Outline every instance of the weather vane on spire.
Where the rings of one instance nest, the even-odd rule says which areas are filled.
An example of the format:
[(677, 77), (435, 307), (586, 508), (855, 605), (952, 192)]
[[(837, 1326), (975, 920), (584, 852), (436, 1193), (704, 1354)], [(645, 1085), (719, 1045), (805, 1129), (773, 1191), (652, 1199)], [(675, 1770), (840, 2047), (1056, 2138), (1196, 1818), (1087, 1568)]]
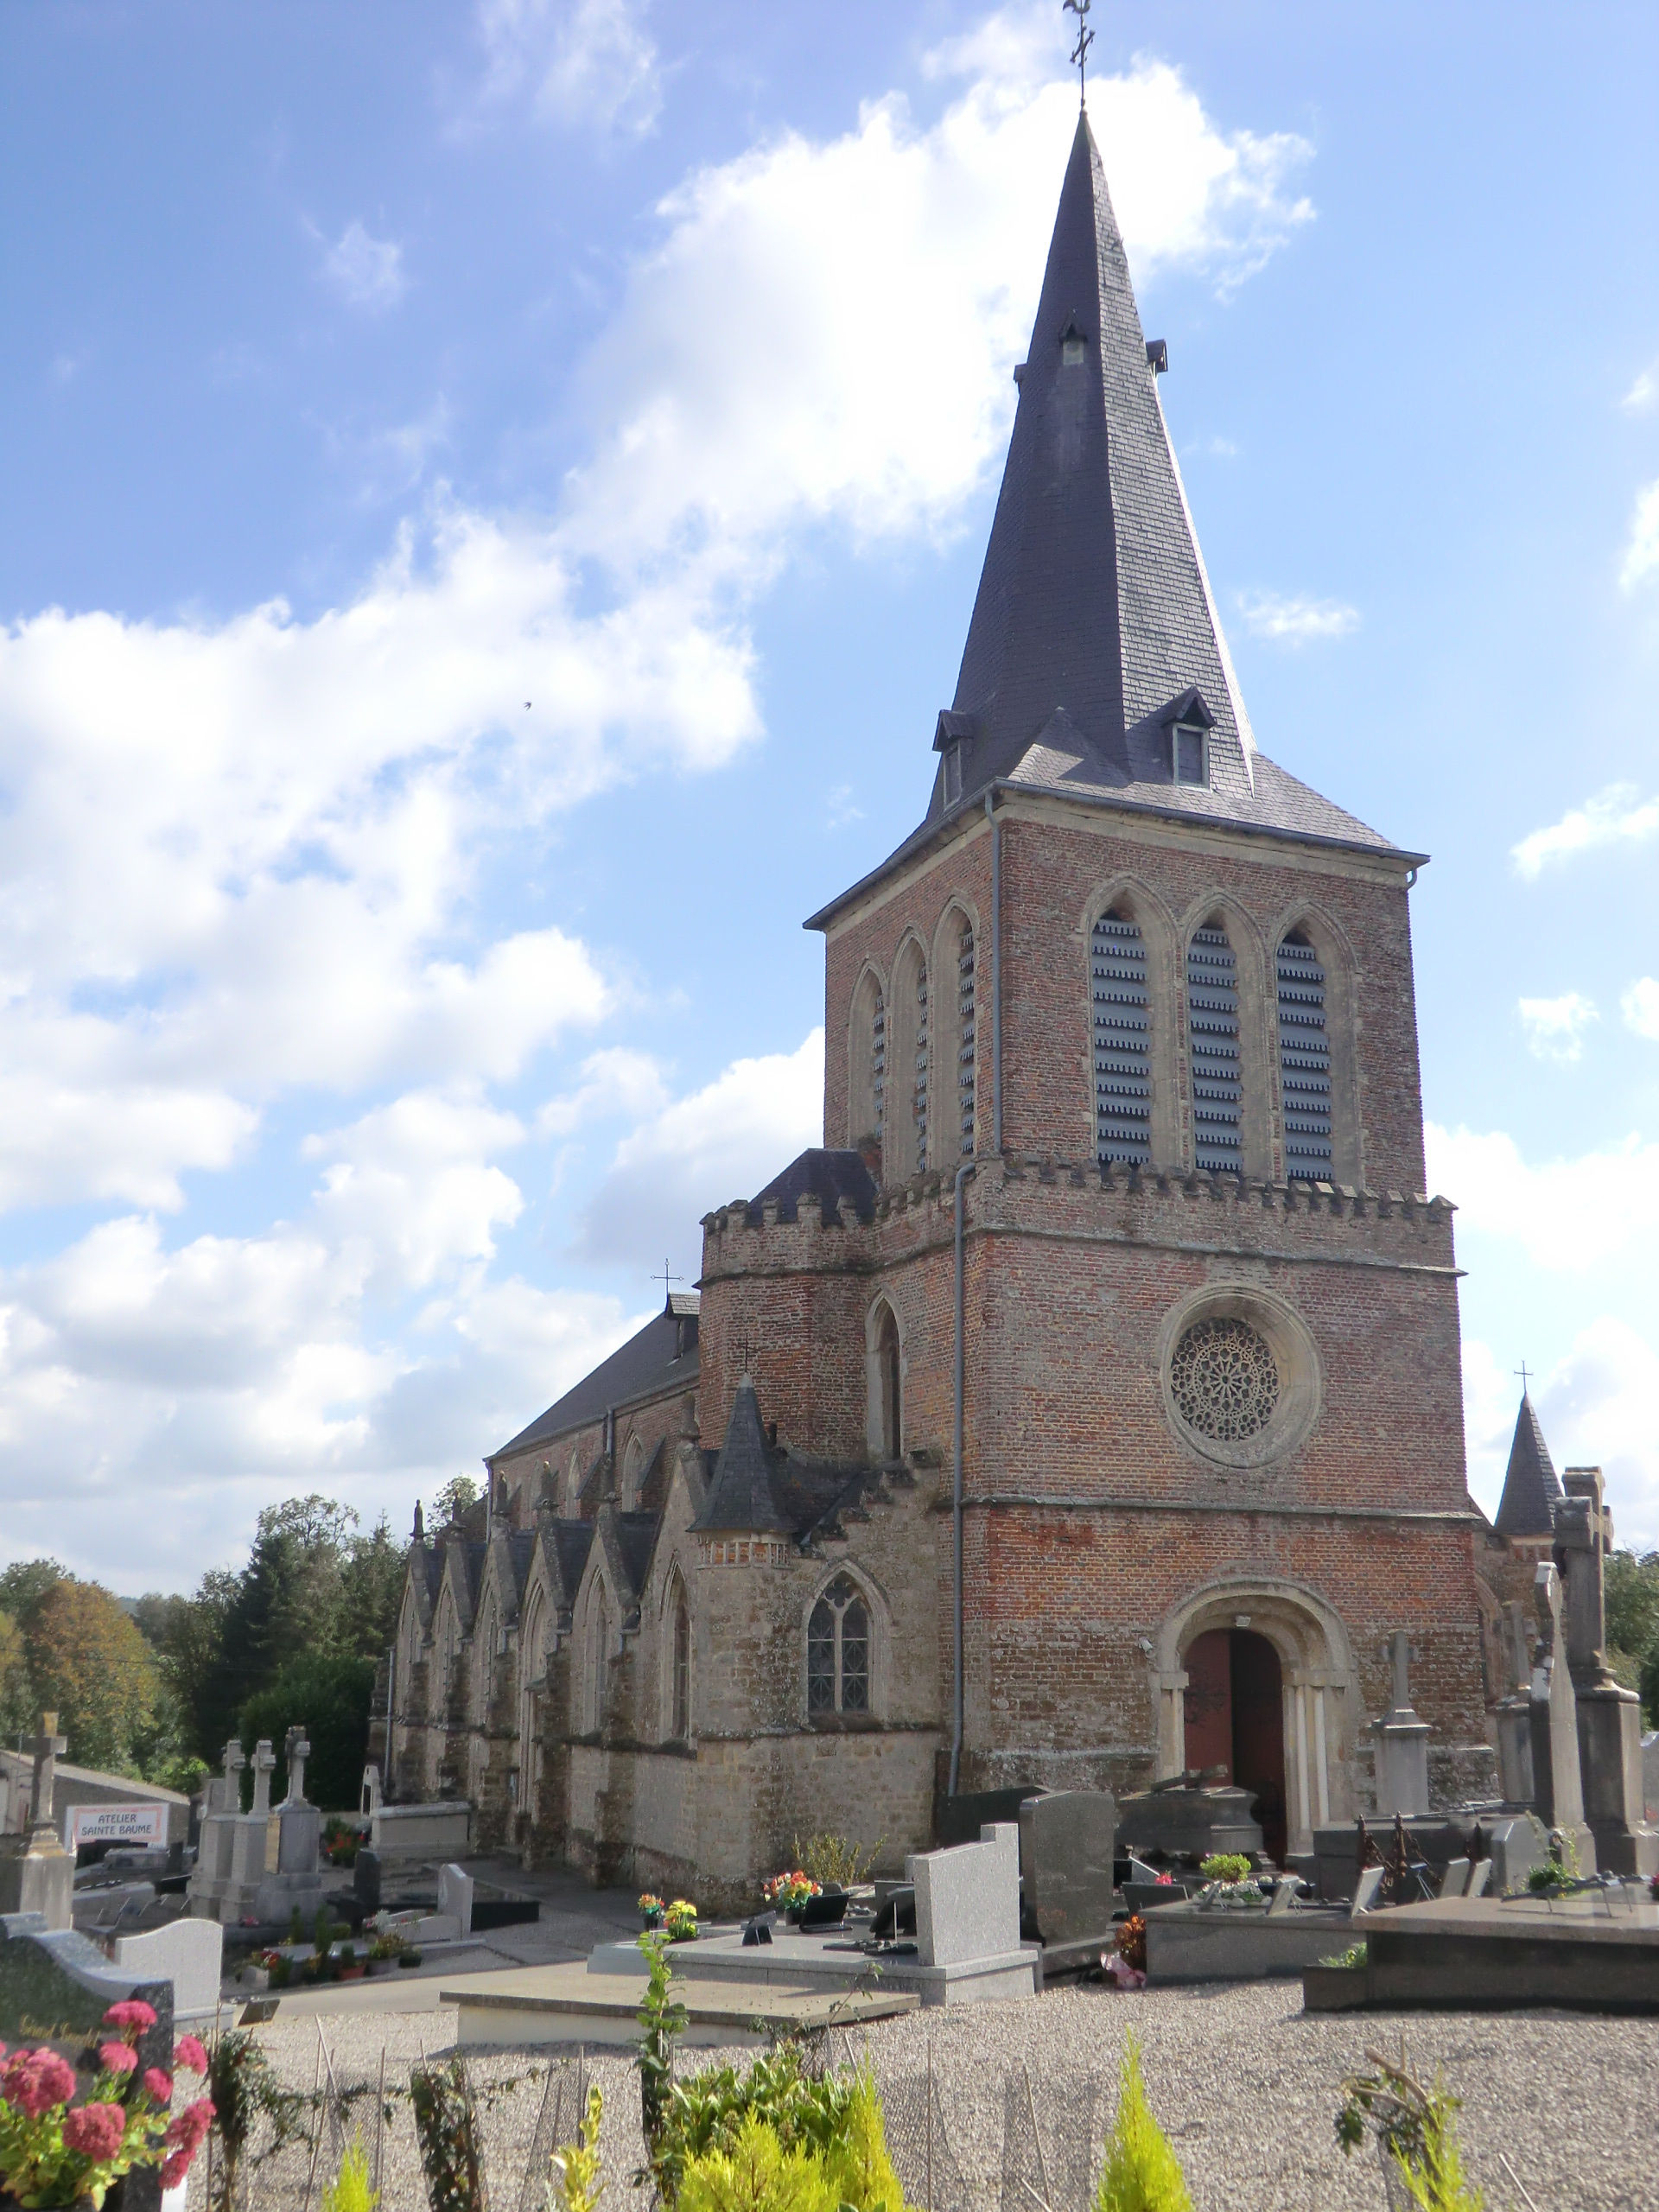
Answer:
[(1079, 20), (1077, 43), (1070, 57), (1071, 63), (1079, 69), (1080, 107), (1086, 106), (1086, 58), (1088, 50), (1094, 41), (1095, 34), (1088, 26), (1085, 20), (1090, 10), (1091, 0), (1063, 0), (1064, 10), (1074, 13)]

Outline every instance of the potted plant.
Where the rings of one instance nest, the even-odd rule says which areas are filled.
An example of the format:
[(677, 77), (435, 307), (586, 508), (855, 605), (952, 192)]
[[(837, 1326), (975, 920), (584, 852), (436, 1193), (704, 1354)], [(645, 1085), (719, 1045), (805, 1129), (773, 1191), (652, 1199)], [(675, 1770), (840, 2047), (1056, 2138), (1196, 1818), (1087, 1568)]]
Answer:
[(823, 1894), (823, 1885), (798, 1868), (781, 1872), (762, 1885), (762, 1896), (767, 1905), (783, 1912), (791, 1922), (798, 1923), (803, 1907), (810, 1898)]
[(696, 1940), (698, 1934), (697, 1908), (690, 1901), (681, 1898), (674, 1900), (666, 1906), (664, 1918), (664, 1929), (669, 1942), (678, 1943)]
[(647, 1930), (664, 1926), (666, 1910), (664, 1900), (654, 1893), (646, 1892), (640, 1895), (638, 1901), (643, 1928)]
[[(163, 2191), (181, 2182), (212, 2123), (215, 2107), (206, 2095), (169, 2120), (173, 2078), (158, 2067), (139, 2070), (137, 2045), (141, 2035), (156, 2024), (156, 2013), (140, 2000), (128, 1999), (108, 2008), (103, 2025), (115, 2032), (97, 2049), (98, 2069), (90, 2096), (75, 2106), (76, 2070), (50, 2046), (10, 2052), (0, 2074), (0, 2185), (18, 2204), (64, 2207), (85, 2202), (101, 2209), (111, 2185), (135, 2168), (157, 2168)], [(175, 2040), (175, 2063), (199, 2075), (207, 2073), (207, 2054), (196, 2038), (187, 2035)]]

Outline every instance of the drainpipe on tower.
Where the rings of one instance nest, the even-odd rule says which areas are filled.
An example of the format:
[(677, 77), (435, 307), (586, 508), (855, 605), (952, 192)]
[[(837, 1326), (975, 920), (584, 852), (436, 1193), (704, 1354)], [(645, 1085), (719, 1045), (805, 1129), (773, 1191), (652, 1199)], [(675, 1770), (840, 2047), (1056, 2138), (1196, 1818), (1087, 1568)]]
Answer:
[(999, 1158), (1002, 1150), (1001, 948), (1001, 823), (995, 809), (995, 786), (986, 795), (986, 815), (990, 823), (992, 850), (992, 1023), (993, 1151)]
[(964, 1284), (964, 1183), (974, 1165), (971, 1156), (960, 1162), (954, 1181), (954, 1282), (953, 1579), (954, 1662), (953, 1669), (953, 1734), (949, 1771), (948, 1795), (957, 1795), (964, 1728), (963, 1515)]

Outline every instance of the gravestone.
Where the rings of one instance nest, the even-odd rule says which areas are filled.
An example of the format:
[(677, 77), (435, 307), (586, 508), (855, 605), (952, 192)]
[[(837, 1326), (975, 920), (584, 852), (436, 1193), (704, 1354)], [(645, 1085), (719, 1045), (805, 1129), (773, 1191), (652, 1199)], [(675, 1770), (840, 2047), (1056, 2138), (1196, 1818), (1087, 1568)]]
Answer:
[(1643, 1734), (1641, 1739), (1641, 1752), (1645, 1815), (1650, 1823), (1659, 1821), (1659, 1731)]
[(54, 1822), (53, 1806), (56, 1759), (67, 1748), (66, 1739), (56, 1733), (57, 1713), (43, 1713), (39, 1734), (23, 1745), (34, 1757), (28, 1833), (0, 1838), (0, 1913), (39, 1913), (46, 1928), (67, 1931), (72, 1923), (74, 1857), (60, 1844)]
[(1531, 1731), (1535, 1808), (1546, 1827), (1560, 1832), (1565, 1847), (1587, 1873), (1594, 1865), (1594, 1842), (1584, 1818), (1576, 1700), (1567, 1657), (1561, 1580), (1553, 1561), (1540, 1562), (1535, 1575), (1535, 1600), (1541, 1634), (1532, 1680)]
[(277, 1809), (278, 1830), (277, 1872), (314, 1876), (318, 1872), (321, 1850), (321, 1812), (305, 1799), (303, 1791), (304, 1769), (311, 1748), (302, 1726), (289, 1729), (284, 1746), (290, 1781), (287, 1797)]
[(1659, 1833), (1646, 1822), (1642, 1768), (1639, 1696), (1619, 1685), (1606, 1667), (1605, 1653), (1605, 1552), (1606, 1522), (1599, 1468), (1567, 1470), (1566, 1502), (1556, 1513), (1556, 1540), (1567, 1563), (1566, 1630), (1567, 1662), (1574, 1692), (1585, 1819), (1595, 1840), (1596, 1865), (1603, 1872), (1647, 1878), (1659, 1871)]
[(251, 1762), (254, 1781), (252, 1808), (248, 1815), (235, 1816), (231, 1824), (230, 1870), (214, 1916), (226, 1925), (257, 1919), (259, 1887), (266, 1877), (270, 1854), (271, 1819), (270, 1803), (270, 1777), (276, 1762), (269, 1739), (259, 1739)]
[(1253, 1798), (1246, 1789), (1230, 1785), (1192, 1785), (1183, 1777), (1117, 1801), (1117, 1828), (1126, 1846), (1135, 1853), (1190, 1859), (1196, 1863), (1215, 1853), (1242, 1853), (1253, 1858), (1263, 1850), (1263, 1830), (1253, 1816)]
[(1372, 1724), (1371, 1732), (1376, 1739), (1375, 1757), (1377, 1808), (1380, 1814), (1421, 1815), (1430, 1810), (1427, 1769), (1427, 1742), (1431, 1731), (1411, 1707), (1409, 1690), (1409, 1637), (1402, 1630), (1391, 1637), (1390, 1649), (1393, 1681), (1393, 1707), (1386, 1716)]
[(459, 1865), (449, 1863), (441, 1866), (438, 1880), (438, 1912), (440, 1916), (453, 1918), (457, 1922), (457, 1934), (464, 1936), (471, 1934), (474, 1886), (473, 1879)]
[(1523, 1891), (1533, 1867), (1546, 1864), (1549, 1856), (1548, 1831), (1535, 1813), (1529, 1812), (1497, 1817), (1488, 1834), (1483, 1827), (1482, 1834), (1489, 1853), (1489, 1859), (1477, 1862), (1476, 1873), (1490, 1864), (1490, 1880), (1493, 1894), (1501, 1895)]
[(1523, 1607), (1517, 1599), (1507, 1603), (1501, 1644), (1510, 1684), (1508, 1694), (1498, 1702), (1497, 1719), (1500, 1779), (1504, 1803), (1519, 1808), (1532, 1804), (1535, 1794), (1531, 1745), (1530, 1694), (1531, 1657)]
[(1466, 1859), (1455, 1859), (1448, 1862), (1441, 1879), (1439, 1896), (1448, 1898), (1463, 1897), (1467, 1889), (1471, 1871), (1471, 1862)]
[(382, 1801), (381, 1773), (378, 1764), (371, 1763), (364, 1770), (360, 1790), (359, 1812), (361, 1816), (371, 1819), (379, 1810)]
[(225, 1746), (221, 1774), (209, 1783), (207, 1808), (200, 1827), (196, 1865), (187, 1884), (188, 1910), (194, 1916), (217, 1919), (219, 1905), (229, 1886), (232, 1861), (235, 1825), (240, 1819), (240, 1773), (247, 1763), (238, 1741), (231, 1738)]
[(1116, 1808), (1111, 1792), (1061, 1791), (1030, 1799), (1019, 1808), (1020, 1861), (1024, 1878), (1026, 1907), (1042, 1941), (1048, 1946), (1104, 1937), (1113, 1927)]
[(223, 1965), (224, 1930), (216, 1922), (198, 1918), (181, 1918), (165, 1927), (116, 1938), (112, 1957), (118, 1968), (144, 1982), (168, 1980), (172, 1988), (175, 2026), (194, 2027), (201, 2021), (217, 2021)]
[(378, 1853), (365, 1845), (359, 1847), (353, 1866), (353, 1892), (365, 1918), (372, 1917), (381, 1910), (382, 1897), (381, 1865)]
[(918, 1960), (923, 1967), (944, 1967), (1020, 1954), (1019, 1873), (1019, 1828), (1011, 1822), (986, 1825), (981, 1840), (908, 1857), (906, 1876), (914, 1884)]

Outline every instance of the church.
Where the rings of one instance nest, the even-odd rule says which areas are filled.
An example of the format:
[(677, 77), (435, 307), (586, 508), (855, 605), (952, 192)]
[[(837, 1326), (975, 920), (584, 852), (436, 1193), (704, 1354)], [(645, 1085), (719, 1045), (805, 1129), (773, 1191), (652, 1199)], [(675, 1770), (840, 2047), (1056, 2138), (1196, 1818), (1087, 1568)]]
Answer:
[(1300, 783), (1258, 749), (1220, 624), (1158, 393), (1166, 352), (1143, 334), (1100, 155), (1084, 115), (1070, 153), (988, 550), (952, 702), (937, 716), (931, 797), (912, 835), (807, 922), (825, 940), (825, 1142), (704, 1218), (701, 1281), (487, 1460), (487, 1494), (451, 1528), (416, 1533), (385, 1692), (388, 1786), (397, 1797), (470, 1799), (482, 1844), (721, 1907), (749, 1901), (800, 1836), (836, 1830), (895, 1866), (930, 1839), (944, 1798), (1020, 1783), (1128, 1789), (1214, 1764), (1255, 1793), (1268, 1849), (1281, 1858), (1373, 1802), (1369, 1722), (1389, 1704), (1385, 1638), (1406, 1630), (1437, 1802), (1492, 1795), (1496, 1624), (1508, 1548), (1465, 1489), (1453, 1209), (1427, 1194), (1408, 893), (1424, 861)]

